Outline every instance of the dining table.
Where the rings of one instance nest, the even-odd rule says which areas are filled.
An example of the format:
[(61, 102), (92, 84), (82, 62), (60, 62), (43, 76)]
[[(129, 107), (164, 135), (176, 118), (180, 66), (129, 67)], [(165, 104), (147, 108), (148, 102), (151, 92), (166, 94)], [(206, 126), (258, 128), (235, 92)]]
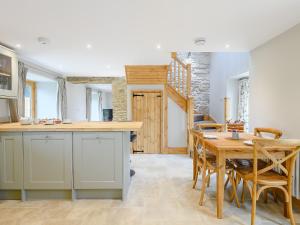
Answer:
[[(216, 156), (217, 170), (216, 187), (217, 193), (216, 200), (217, 214), (217, 218), (222, 219), (223, 217), (224, 193), (224, 182), (226, 159), (253, 159), (253, 150), (254, 146), (251, 145), (251, 141), (260, 137), (254, 135), (249, 133), (239, 133), (239, 139), (232, 139), (232, 133), (226, 132), (203, 132), (204, 138), (202, 144), (206, 149), (208, 151), (212, 153)], [(193, 155), (193, 179), (197, 179), (196, 175), (197, 163), (198, 152), (194, 150)]]

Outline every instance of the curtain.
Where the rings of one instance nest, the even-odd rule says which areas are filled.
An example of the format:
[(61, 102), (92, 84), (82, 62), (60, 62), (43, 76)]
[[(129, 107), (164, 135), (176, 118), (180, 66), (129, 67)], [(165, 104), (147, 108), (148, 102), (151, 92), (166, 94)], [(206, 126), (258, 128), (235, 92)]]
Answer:
[(11, 122), (15, 122), (19, 121), (20, 117), (24, 117), (25, 109), (25, 99), (24, 95), (26, 86), (26, 79), (28, 70), (22, 62), (18, 62), (18, 92), (17, 99), (9, 99), (8, 101), (10, 112)]
[(100, 91), (98, 91), (98, 114), (99, 116), (98, 117), (100, 121), (102, 118), (102, 108), (103, 110), (102, 105), (102, 92)]
[(238, 120), (243, 121), (245, 124), (245, 130), (248, 131), (249, 121), (249, 78), (242, 78), (244, 79), (240, 79), (238, 83), (239, 89), (238, 109)]
[(86, 119), (89, 121), (91, 121), (91, 108), (92, 104), (91, 106), (92, 98), (92, 89), (90, 88), (86, 88)]
[(17, 99), (9, 99), (8, 102), (10, 114), (10, 121), (13, 122), (17, 122), (19, 121), (18, 110), (18, 103)]
[(58, 89), (57, 96), (57, 117), (63, 120), (65, 120), (67, 117), (67, 101), (66, 86), (66, 82), (64, 78), (58, 77), (57, 78)]

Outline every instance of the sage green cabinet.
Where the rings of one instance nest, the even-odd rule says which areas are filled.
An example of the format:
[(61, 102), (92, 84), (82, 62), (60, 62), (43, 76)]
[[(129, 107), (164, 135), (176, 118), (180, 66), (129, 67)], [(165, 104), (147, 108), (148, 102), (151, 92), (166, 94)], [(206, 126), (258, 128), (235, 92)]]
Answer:
[(25, 132), (23, 136), (24, 138), (24, 189), (30, 190), (39, 189), (46, 189), (50, 190), (57, 189), (63, 190), (64, 189), (72, 189), (72, 132)]
[(0, 133), (0, 189), (9, 190), (18, 190), (22, 189), (23, 175), (23, 150), (22, 137), (22, 133)]
[(74, 182), (74, 189), (122, 189), (122, 175), (123, 171), (122, 169), (123, 161), (122, 163), (123, 155), (122, 132), (75, 132), (73, 136), (73, 150)]

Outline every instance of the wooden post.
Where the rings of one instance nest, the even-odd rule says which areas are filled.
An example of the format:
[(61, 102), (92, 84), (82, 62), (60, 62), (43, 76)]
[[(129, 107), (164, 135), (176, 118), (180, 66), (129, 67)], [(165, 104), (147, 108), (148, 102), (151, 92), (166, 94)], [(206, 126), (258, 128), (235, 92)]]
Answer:
[(176, 59), (177, 57), (177, 53), (175, 52), (171, 52), (171, 58)]
[(177, 92), (180, 93), (180, 70), (181, 66), (178, 62), (177, 64)]
[(186, 81), (187, 89), (187, 96), (188, 98), (191, 94), (191, 64), (187, 64), (187, 83)]
[(188, 146), (188, 151), (190, 154), (193, 150), (193, 138), (191, 134), (191, 129), (193, 129), (194, 125), (194, 101), (193, 97), (188, 97), (187, 102), (187, 122)]
[(224, 99), (224, 119), (225, 129), (227, 132), (227, 128), (226, 126), (227, 122), (229, 119), (229, 113), (230, 115), (229, 110), (229, 99), (230, 98), (226, 97)]

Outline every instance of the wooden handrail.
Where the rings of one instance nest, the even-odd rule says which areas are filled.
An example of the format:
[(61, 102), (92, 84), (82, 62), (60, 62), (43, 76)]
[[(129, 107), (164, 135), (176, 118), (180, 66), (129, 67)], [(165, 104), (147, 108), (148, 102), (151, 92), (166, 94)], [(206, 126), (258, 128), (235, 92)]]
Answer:
[(178, 60), (177, 53), (172, 51), (171, 56), (172, 60), (169, 66), (169, 69), (168, 84), (178, 92), (179, 94), (183, 96), (187, 99), (188, 97), (191, 93), (191, 64), (184, 64), (179, 58)]

